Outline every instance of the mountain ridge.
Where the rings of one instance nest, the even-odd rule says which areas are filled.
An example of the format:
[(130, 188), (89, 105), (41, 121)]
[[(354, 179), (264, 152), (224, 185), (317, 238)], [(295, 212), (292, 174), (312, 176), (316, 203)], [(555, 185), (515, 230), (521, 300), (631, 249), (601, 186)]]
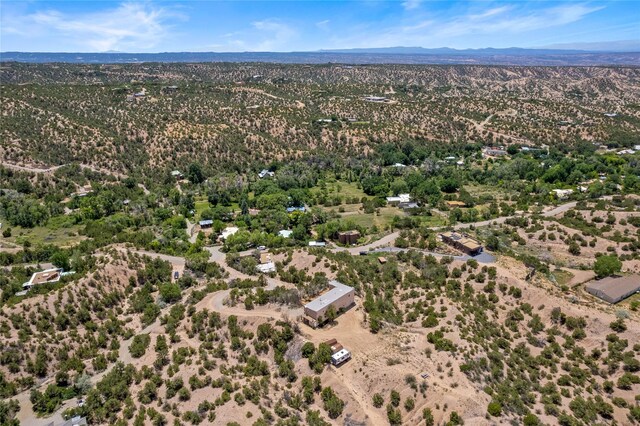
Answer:
[(542, 49), (487, 49), (467, 51), (459, 51), (447, 48), (429, 50), (410, 48), (385, 48), (381, 50), (318, 51), (314, 52), (182, 52), (136, 53), (109, 52), (101, 53), (47, 52), (0, 52), (0, 62), (45, 63), (75, 63), (98, 64), (121, 63), (169, 63), (173, 62), (190, 63), (224, 62), (241, 63), (325, 64), (332, 63), (357, 65), (376, 64), (452, 65), (538, 66), (640, 66), (640, 52), (597, 52)]

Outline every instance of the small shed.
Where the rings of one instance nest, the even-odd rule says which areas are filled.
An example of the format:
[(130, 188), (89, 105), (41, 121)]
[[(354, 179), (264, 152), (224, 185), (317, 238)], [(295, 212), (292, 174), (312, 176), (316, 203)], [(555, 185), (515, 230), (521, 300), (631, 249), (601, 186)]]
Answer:
[(213, 220), (207, 219), (209, 220), (203, 220), (199, 221), (199, 223), (200, 227), (204, 229), (206, 228), (210, 228), (213, 224)]

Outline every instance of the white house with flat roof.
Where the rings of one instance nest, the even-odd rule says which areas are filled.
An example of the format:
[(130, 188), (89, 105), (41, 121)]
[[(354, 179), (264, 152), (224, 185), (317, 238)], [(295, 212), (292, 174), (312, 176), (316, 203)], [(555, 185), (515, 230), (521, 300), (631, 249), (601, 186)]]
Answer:
[(221, 233), (220, 239), (226, 240), (229, 236), (233, 235), (239, 231), (239, 228), (237, 227), (226, 227)]
[(398, 196), (396, 196), (386, 197), (387, 203), (391, 205), (397, 205), (401, 203), (407, 203), (411, 202), (411, 198), (410, 194), (406, 193), (407, 194), (398, 194)]
[(284, 238), (290, 238), (293, 233), (293, 231), (291, 230), (280, 230), (278, 234), (280, 236)]
[(569, 196), (573, 194), (573, 189), (554, 189), (550, 192), (556, 195), (558, 199), (565, 199), (569, 197)]
[(257, 267), (258, 271), (262, 273), (267, 273), (276, 272), (276, 267), (274, 262), (273, 261), (269, 261), (269, 262), (258, 264)]
[(63, 274), (63, 268), (53, 268), (34, 273), (31, 277), (30, 280), (22, 285), (23, 289), (28, 290), (32, 287), (39, 284), (52, 283), (56, 282), (60, 280)]

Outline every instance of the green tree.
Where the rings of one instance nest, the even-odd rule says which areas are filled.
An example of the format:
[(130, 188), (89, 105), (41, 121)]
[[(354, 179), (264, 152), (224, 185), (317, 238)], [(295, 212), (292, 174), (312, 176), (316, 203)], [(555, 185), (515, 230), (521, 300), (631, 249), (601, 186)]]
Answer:
[(143, 356), (150, 343), (150, 338), (149, 334), (142, 334), (138, 335), (135, 335), (129, 348), (131, 356), (134, 358), (139, 358)]
[(377, 393), (376, 392), (373, 396), (373, 403), (374, 407), (379, 408), (384, 404), (384, 398), (381, 394)]
[(160, 295), (163, 301), (167, 303), (173, 303), (179, 301), (181, 298), (181, 288), (176, 284), (172, 284), (168, 283), (166, 284), (160, 285)]
[(51, 257), (51, 263), (55, 266), (59, 268), (61, 268), (65, 270), (69, 270), (70, 268), (69, 258), (69, 254), (64, 251), (60, 250), (54, 253)]
[(304, 358), (310, 358), (315, 352), (315, 347), (313, 343), (311, 342), (305, 342), (302, 347), (301, 349), (302, 355)]
[(575, 256), (576, 256), (580, 255), (581, 251), (580, 247), (576, 241), (571, 241), (571, 242), (568, 249), (569, 253)]
[(390, 399), (391, 403), (394, 407), (398, 407), (400, 403), (400, 394), (396, 390), (392, 390), (390, 394)]
[(495, 401), (493, 401), (489, 403), (487, 410), (490, 415), (494, 417), (498, 417), (501, 416), (502, 412), (502, 407), (500, 403)]
[(619, 332), (617, 333), (623, 332), (627, 330), (627, 327), (622, 318), (620, 318), (610, 323), (610, 328), (614, 331)]
[(598, 278), (602, 278), (613, 275), (621, 270), (622, 264), (620, 260), (616, 256), (610, 255), (604, 255), (598, 257), (595, 262), (593, 269), (596, 274)]
[(540, 421), (537, 416), (531, 413), (528, 414), (523, 417), (523, 424), (526, 426), (537, 426), (541, 425)]
[(400, 410), (395, 408), (392, 404), (388, 404), (387, 407), (387, 415), (390, 425), (401, 425), (402, 423), (402, 418)]
[(337, 317), (337, 313), (335, 307), (332, 305), (330, 305), (327, 309), (325, 313), (325, 321), (328, 322), (332, 322)]
[(195, 184), (199, 184), (203, 182), (205, 178), (202, 168), (199, 163), (193, 163), (189, 165), (187, 173), (187, 177), (189, 181)]
[(425, 408), (423, 411), (423, 418), (425, 421), (425, 426), (434, 426), (435, 424), (435, 420), (433, 416), (432, 412), (430, 408)]

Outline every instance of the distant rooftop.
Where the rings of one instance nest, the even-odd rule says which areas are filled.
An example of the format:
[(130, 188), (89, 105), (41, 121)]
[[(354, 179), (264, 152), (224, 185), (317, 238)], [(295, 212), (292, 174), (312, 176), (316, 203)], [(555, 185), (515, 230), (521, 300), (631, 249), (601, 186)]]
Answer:
[(293, 231), (291, 230), (280, 230), (278, 234), (283, 237), (286, 238), (290, 238), (293, 233)]

